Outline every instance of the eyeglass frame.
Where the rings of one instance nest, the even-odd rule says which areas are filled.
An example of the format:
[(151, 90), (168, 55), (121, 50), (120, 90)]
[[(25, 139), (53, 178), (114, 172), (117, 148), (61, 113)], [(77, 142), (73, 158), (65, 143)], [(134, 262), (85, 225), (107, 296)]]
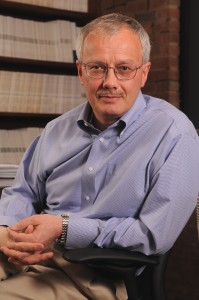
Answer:
[[(87, 63), (87, 64), (80, 61), (80, 63), (84, 68), (85, 66), (86, 73), (90, 78), (95, 79), (101, 79), (107, 76), (108, 72), (108, 69), (113, 69), (114, 71), (114, 73), (117, 79), (121, 81), (130, 80), (134, 78), (137, 74), (137, 71), (145, 64), (142, 64), (138, 67), (135, 66), (133, 70), (134, 72), (135, 70), (135, 74), (134, 76), (130, 78), (126, 78), (122, 79), (123, 78), (118, 78), (116, 69), (115, 69), (116, 67), (107, 66), (106, 64), (101, 63), (97, 63), (93, 62)], [(105, 67), (104, 72), (102, 77), (93, 77), (89, 75), (87, 70), (88, 64), (92, 64), (91, 63), (98, 65), (104, 66)]]

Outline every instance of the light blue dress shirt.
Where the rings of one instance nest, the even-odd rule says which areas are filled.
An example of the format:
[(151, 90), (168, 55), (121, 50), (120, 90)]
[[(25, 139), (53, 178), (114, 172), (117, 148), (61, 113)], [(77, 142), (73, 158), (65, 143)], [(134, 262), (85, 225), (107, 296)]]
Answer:
[(122, 118), (102, 132), (93, 127), (90, 123), (91, 109), (88, 102), (66, 113), (50, 122), (46, 127), (40, 137), (36, 138), (25, 154), (21, 163), (14, 183), (12, 187), (4, 189), (0, 203), (0, 224), (10, 225), (33, 214), (37, 214), (43, 211), (50, 214), (70, 214), (66, 247), (71, 248), (86, 247), (96, 245), (100, 247), (122, 247), (147, 254), (162, 253), (168, 250), (174, 243), (194, 210), (199, 189), (199, 138), (192, 124), (184, 114), (164, 100), (144, 95), (140, 92), (134, 106)]

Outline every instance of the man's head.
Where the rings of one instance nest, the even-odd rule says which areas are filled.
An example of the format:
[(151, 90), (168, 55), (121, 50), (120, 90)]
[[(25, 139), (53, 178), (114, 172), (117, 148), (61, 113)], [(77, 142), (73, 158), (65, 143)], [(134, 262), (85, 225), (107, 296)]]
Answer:
[(150, 66), (149, 60), (151, 47), (148, 35), (141, 25), (137, 21), (130, 17), (115, 13), (104, 16), (98, 18), (86, 25), (81, 31), (77, 41), (77, 55), (78, 59), (77, 64), (78, 71), (81, 83), (84, 85), (88, 100), (92, 107), (96, 124), (102, 130), (117, 120), (131, 108), (135, 101), (140, 90), (145, 84)]

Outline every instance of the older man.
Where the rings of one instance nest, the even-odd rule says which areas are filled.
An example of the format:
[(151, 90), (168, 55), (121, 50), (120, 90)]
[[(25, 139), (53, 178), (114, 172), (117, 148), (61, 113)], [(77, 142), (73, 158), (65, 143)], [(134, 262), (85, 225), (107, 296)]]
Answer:
[(161, 254), (171, 248), (188, 220), (195, 206), (199, 187), (199, 139), (192, 124), (185, 115), (166, 101), (142, 94), (141, 89), (145, 85), (150, 67), (150, 42), (147, 33), (139, 23), (130, 17), (119, 14), (110, 14), (96, 19), (82, 28), (77, 45), (77, 67), (80, 80), (85, 90), (88, 102), (64, 114), (48, 124), (41, 135), (34, 141), (25, 154), (12, 187), (4, 190), (0, 204), (0, 244), (2, 253), (2, 261), (0, 290), (3, 299), (33, 299), (38, 300), (46, 298), (50, 300), (75, 299), (125, 299), (123, 288), (111, 281), (107, 281), (94, 271), (82, 266), (74, 266), (64, 261), (62, 257), (63, 248), (98, 247), (117, 247), (149, 254)]

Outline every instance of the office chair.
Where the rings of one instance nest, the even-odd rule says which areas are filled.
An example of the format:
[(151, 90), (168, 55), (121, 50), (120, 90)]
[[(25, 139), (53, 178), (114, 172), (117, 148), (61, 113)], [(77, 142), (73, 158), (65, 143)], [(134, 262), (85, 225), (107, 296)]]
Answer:
[[(65, 250), (63, 256), (68, 262), (85, 264), (102, 272), (106, 275), (119, 278), (124, 280), (128, 297), (128, 300), (165, 300), (166, 298), (164, 286), (164, 277), (169, 254), (170, 251), (163, 255), (159, 256), (151, 255), (153, 256), (147, 256), (143, 254), (122, 249), (88, 248), (81, 249)], [(140, 275), (136, 275), (139, 268), (144, 268)]]
[[(197, 222), (198, 236), (198, 240), (199, 238), (199, 196), (198, 194), (197, 202), (196, 211)], [(199, 136), (199, 129), (196, 129), (196, 130)]]
[(196, 210), (197, 224), (198, 236), (198, 240), (199, 238), (199, 196), (198, 194), (197, 203)]

